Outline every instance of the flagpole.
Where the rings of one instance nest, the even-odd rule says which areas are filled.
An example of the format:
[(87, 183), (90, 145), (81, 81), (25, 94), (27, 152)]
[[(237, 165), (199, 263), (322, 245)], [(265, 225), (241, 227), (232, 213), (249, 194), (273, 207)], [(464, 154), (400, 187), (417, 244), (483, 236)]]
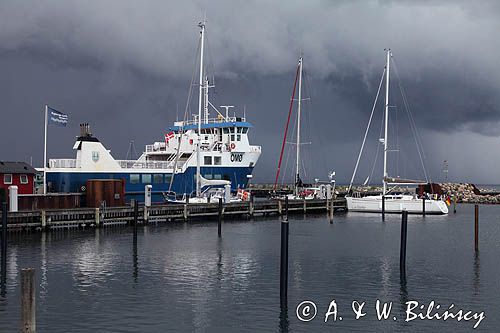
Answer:
[(47, 135), (48, 115), (48, 105), (45, 105), (45, 109), (44, 126), (44, 163), (43, 170), (44, 174), (43, 181), (43, 193), (45, 196), (46, 192), (46, 176), (47, 156)]

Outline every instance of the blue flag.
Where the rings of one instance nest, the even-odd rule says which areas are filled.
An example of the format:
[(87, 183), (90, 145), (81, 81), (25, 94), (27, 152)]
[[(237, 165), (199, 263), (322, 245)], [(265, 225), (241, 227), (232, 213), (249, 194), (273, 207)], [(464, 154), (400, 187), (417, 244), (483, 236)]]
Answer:
[(59, 126), (66, 126), (68, 122), (68, 115), (56, 110), (51, 108), (52, 107), (47, 107), (48, 109), (48, 122), (49, 124), (53, 124)]

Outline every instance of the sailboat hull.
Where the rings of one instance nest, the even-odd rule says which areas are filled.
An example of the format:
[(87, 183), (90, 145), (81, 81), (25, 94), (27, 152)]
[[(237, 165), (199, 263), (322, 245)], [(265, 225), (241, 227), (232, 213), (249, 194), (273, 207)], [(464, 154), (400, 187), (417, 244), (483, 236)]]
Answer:
[[(423, 200), (412, 196), (402, 195), (391, 195), (385, 197), (385, 213), (400, 213), (405, 210), (412, 214), (423, 214)], [(370, 196), (357, 198), (353, 197), (346, 197), (348, 211), (363, 212), (382, 213), (382, 195), (377, 196)], [(448, 213), (448, 207), (444, 201), (438, 200), (425, 200), (425, 214), (431, 214), (442, 215)]]

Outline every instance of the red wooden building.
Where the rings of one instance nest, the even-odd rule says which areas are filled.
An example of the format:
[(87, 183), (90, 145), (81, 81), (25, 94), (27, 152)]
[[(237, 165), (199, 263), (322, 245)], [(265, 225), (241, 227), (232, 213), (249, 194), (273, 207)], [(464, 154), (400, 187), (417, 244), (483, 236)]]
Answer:
[(18, 186), (18, 194), (34, 194), (34, 182), (36, 171), (33, 167), (28, 164), (24, 162), (10, 162), (0, 161), (0, 199), (6, 200), (8, 196), (8, 190), (9, 186), (14, 185)]

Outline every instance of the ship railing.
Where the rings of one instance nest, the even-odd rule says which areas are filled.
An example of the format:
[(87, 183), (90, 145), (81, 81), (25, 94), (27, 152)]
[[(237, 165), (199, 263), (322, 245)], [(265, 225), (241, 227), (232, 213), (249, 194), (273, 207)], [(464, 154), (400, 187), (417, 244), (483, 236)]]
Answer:
[[(224, 117), (210, 118), (208, 119), (208, 123), (215, 123), (234, 122), (245, 122), (247, 118), (243, 117), (238, 117), (232, 116), (234, 117)], [(198, 124), (198, 120), (196, 115), (195, 119), (186, 121), (183, 122), (183, 126), (192, 125)], [(204, 119), (202, 119), (202, 124), (206, 123)]]
[(49, 167), (52, 168), (76, 168), (76, 159), (49, 159)]
[[(174, 167), (175, 161), (147, 161), (127, 160), (117, 160), (117, 162), (121, 168), (126, 169), (170, 169)], [(182, 168), (185, 162), (183, 161), (178, 161), (177, 165), (177, 169)]]

